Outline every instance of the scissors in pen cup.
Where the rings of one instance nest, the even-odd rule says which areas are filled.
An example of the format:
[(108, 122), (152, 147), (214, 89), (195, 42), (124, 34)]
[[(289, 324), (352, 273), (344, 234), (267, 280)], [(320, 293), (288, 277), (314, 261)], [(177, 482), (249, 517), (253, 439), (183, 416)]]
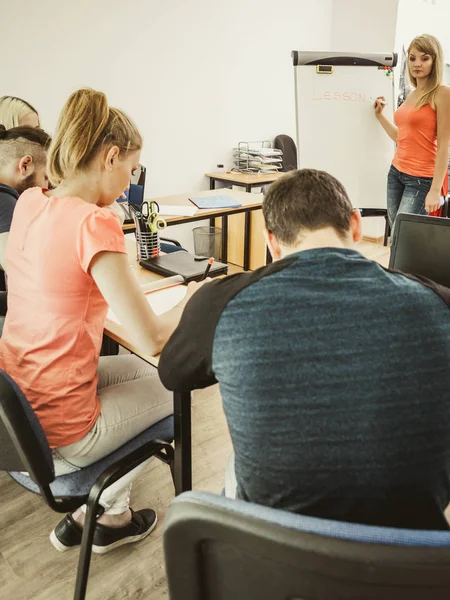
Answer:
[(143, 217), (147, 220), (147, 224), (150, 232), (154, 233), (167, 227), (167, 222), (163, 218), (159, 217), (159, 206), (157, 202), (153, 201), (148, 202), (144, 201), (141, 206), (141, 210)]

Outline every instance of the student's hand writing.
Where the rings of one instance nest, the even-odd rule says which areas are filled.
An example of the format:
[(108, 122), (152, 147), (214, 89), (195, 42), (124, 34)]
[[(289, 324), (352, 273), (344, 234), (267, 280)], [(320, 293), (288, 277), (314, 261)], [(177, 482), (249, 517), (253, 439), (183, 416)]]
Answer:
[(194, 294), (206, 283), (211, 282), (211, 278), (207, 278), (199, 282), (190, 282), (187, 287), (187, 292), (185, 296), (181, 302), (176, 306), (183, 310), (187, 303)]
[(386, 103), (385, 98), (384, 96), (380, 96), (375, 99), (374, 104), (375, 113), (376, 115), (380, 115), (384, 109)]
[(436, 190), (431, 189), (427, 195), (425, 201), (425, 210), (429, 213), (433, 212), (439, 209), (440, 205), (440, 192)]
[(197, 291), (205, 284), (209, 282), (211, 282), (211, 278), (209, 277), (204, 280), (199, 282), (190, 282), (187, 287), (187, 292), (185, 297), (186, 301), (186, 302), (191, 298), (193, 294)]

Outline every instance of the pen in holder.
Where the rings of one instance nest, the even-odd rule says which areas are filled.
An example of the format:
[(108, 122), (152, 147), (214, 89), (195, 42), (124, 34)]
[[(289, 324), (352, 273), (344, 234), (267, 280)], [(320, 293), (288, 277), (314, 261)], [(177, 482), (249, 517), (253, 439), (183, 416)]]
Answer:
[(132, 212), (135, 225), (135, 229), (137, 253), (137, 261), (157, 257), (160, 253), (160, 244), (158, 231), (150, 231), (147, 220), (140, 211), (133, 207)]

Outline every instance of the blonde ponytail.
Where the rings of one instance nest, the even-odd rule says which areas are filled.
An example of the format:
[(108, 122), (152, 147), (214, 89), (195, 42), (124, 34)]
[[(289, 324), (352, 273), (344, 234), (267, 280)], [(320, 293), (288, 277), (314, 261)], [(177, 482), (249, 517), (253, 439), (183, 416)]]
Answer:
[(81, 89), (71, 95), (65, 105), (59, 119), (56, 132), (49, 150), (47, 164), (47, 172), (53, 187), (58, 185), (65, 179), (86, 169), (99, 151), (116, 145), (122, 153), (138, 150), (142, 147), (142, 139), (136, 127), (128, 117), (120, 110), (109, 107), (105, 94), (91, 89)]

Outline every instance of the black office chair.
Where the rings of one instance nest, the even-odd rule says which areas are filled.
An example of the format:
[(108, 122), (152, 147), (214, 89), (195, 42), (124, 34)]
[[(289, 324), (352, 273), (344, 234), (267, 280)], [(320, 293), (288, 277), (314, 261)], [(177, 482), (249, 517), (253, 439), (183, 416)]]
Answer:
[(388, 220), (387, 209), (377, 208), (361, 208), (360, 211), (362, 217), (384, 217), (385, 221), (384, 240), (382, 245), (387, 246), (388, 237), (389, 237), (391, 233), (391, 229)]
[(165, 521), (164, 548), (170, 599), (175, 600), (307, 600), (448, 600), (450, 596), (450, 531), (424, 531), (368, 526), (309, 517), (200, 492), (189, 492), (179, 496), (172, 502)]
[(87, 467), (66, 475), (55, 477), (52, 454), (41, 426), (27, 399), (16, 383), (4, 371), (0, 370), (0, 469), (7, 472), (18, 483), (28, 490), (41, 496), (45, 503), (53, 510), (59, 513), (71, 512), (86, 503), (87, 511), (82, 537), (74, 600), (83, 600), (86, 595), (94, 530), (100, 497), (103, 491), (127, 473), (149, 458), (155, 456), (170, 466), (173, 478), (174, 450), (170, 444), (174, 438), (173, 416), (168, 417), (152, 426), (109, 455)]
[(146, 176), (146, 167), (141, 164), (139, 164), (138, 168), (131, 178), (131, 183), (142, 186), (142, 188), (145, 188)]
[(282, 134), (275, 137), (274, 143), (274, 147), (282, 151), (283, 152), (282, 161), (282, 171), (287, 172), (291, 170), (297, 169), (297, 150), (296, 145), (294, 141), (289, 135)]

